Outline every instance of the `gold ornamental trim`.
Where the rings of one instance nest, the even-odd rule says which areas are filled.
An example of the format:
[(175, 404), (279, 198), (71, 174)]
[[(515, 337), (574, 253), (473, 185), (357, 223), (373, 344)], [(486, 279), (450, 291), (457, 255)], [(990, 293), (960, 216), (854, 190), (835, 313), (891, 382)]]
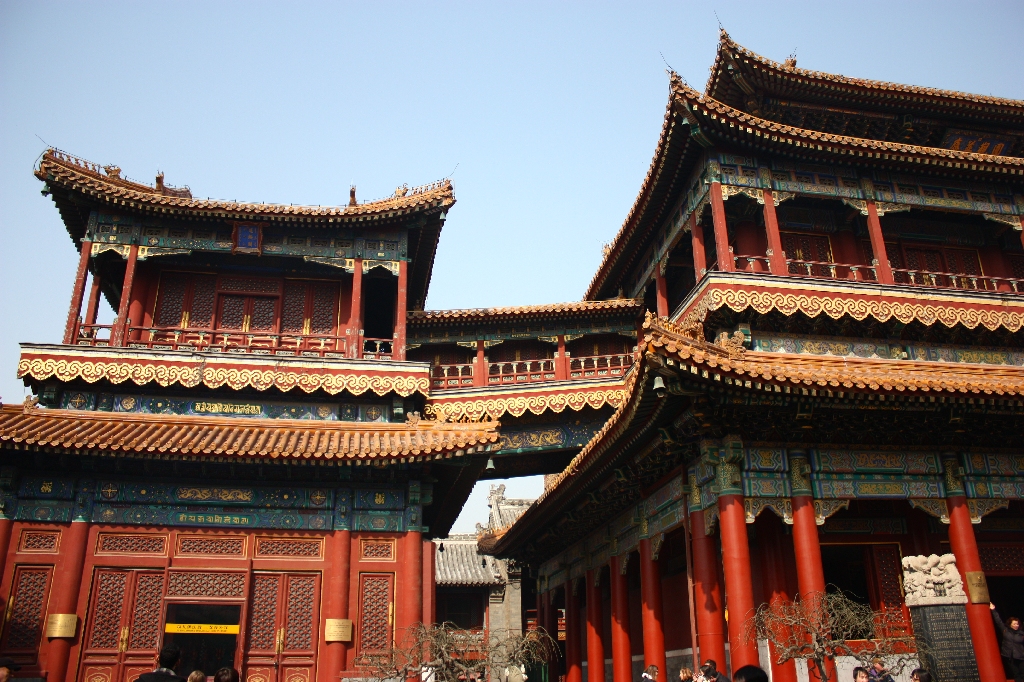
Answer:
[(163, 388), (176, 384), (191, 389), (201, 384), (209, 388), (229, 387), (235, 390), (253, 388), (262, 391), (274, 388), (284, 391), (298, 388), (307, 393), (322, 390), (332, 395), (345, 391), (357, 396), (369, 391), (382, 396), (392, 391), (405, 398), (417, 392), (425, 395), (429, 393), (430, 376), (377, 375), (291, 370), (276, 368), (260, 369), (252, 368), (193, 364), (179, 365), (160, 363), (75, 359), (35, 358), (22, 356), (18, 366), (18, 377), (44, 380), (53, 377), (63, 382), (79, 379), (92, 383), (105, 379), (116, 385), (129, 381), (140, 386), (154, 382)]
[(904, 301), (891, 301), (874, 296), (870, 298), (851, 298), (844, 294), (830, 295), (817, 295), (715, 287), (708, 290), (697, 305), (688, 312), (682, 325), (705, 319), (709, 312), (727, 307), (736, 312), (751, 308), (762, 314), (777, 311), (787, 316), (800, 312), (812, 318), (824, 314), (835, 320), (848, 315), (861, 322), (869, 316), (883, 323), (893, 318), (904, 324), (916, 321), (930, 327), (937, 322), (951, 328), (959, 324), (971, 329), (981, 326), (991, 331), (1003, 328), (1014, 333), (1024, 327), (1024, 309), (966, 307), (962, 305), (939, 305), (922, 302), (921, 298)]
[(514, 395), (473, 400), (445, 402), (435, 402), (426, 406), (425, 412), (442, 421), (458, 421), (464, 419), (477, 422), (485, 417), (496, 419), (507, 413), (518, 418), (528, 411), (537, 415), (549, 410), (559, 414), (567, 408), (577, 412), (588, 406), (596, 410), (606, 405), (618, 408), (626, 398), (627, 390), (622, 387), (611, 389), (594, 389), (563, 393), (528, 395)]

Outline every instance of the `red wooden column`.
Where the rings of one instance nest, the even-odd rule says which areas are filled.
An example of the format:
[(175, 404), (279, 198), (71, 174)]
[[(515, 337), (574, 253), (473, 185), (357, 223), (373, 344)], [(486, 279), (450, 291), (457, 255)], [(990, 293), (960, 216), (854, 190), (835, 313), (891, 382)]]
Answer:
[(555, 364), (555, 376), (556, 380), (567, 380), (569, 377), (569, 361), (566, 355), (566, 344), (564, 335), (558, 335), (557, 338), (557, 356)]
[(719, 182), (715, 181), (711, 183), (709, 196), (712, 212), (718, 267), (720, 271), (730, 272), (734, 270), (734, 263), (729, 248), (727, 225), (721, 186)]
[(866, 202), (867, 218), (867, 224), (873, 256), (877, 263), (877, 282), (884, 284), (893, 284), (894, 280), (892, 271), (887, 254), (883, 235), (875, 202), (869, 198)]
[(772, 190), (763, 188), (764, 206), (763, 212), (768, 246), (769, 267), (772, 274), (788, 274), (788, 268), (782, 244)]
[(127, 337), (127, 333), (130, 322), (128, 317), (134, 283), (138, 252), (138, 244), (130, 245), (123, 285), (121, 290), (119, 308), (112, 334), (111, 346), (123, 346)]
[(586, 576), (586, 611), (587, 617), (586, 628), (587, 644), (588, 682), (605, 682), (605, 657), (602, 638), (603, 621), (602, 596), (598, 580), (601, 568), (587, 570)]
[(361, 340), (362, 328), (362, 293), (361, 289), (362, 271), (362, 258), (354, 258), (353, 279), (351, 294), (350, 315), (348, 326), (348, 336), (347, 340), (349, 344), (348, 355), (352, 358), (362, 358), (362, 344)]
[(660, 567), (654, 557), (650, 538), (643, 538), (639, 543), (641, 586), (641, 609), (644, 656), (644, 667), (652, 664), (658, 666), (661, 679), (665, 679), (667, 675), (661, 591)]
[(745, 642), (745, 622), (754, 609), (748, 537), (742, 493), (720, 496), (718, 504), (721, 529), (722, 557), (729, 614), (728, 627), (732, 669), (735, 670), (746, 665), (760, 665), (756, 642)]
[(564, 585), (565, 595), (565, 619), (566, 637), (565, 641), (566, 671), (565, 682), (582, 682), (581, 637), (579, 599), (575, 591), (576, 579), (571, 579)]
[(423, 540), (423, 574), (422, 578), (423, 596), (423, 622), (428, 625), (436, 622), (436, 549), (432, 540)]
[(691, 237), (691, 241), (694, 265), (695, 281), (700, 281), (701, 277), (705, 274), (707, 265), (706, 260), (706, 253), (704, 243), (704, 239), (703, 226), (697, 223), (695, 213), (689, 217)]
[(668, 298), (667, 283), (662, 263), (658, 263), (655, 268), (655, 277), (657, 301), (657, 315), (662, 318), (666, 318), (670, 315)]
[(84, 292), (92, 243), (91, 241), (83, 240), (81, 244), (80, 258), (77, 270), (63, 339), (63, 344), (69, 344), (73, 342), (76, 334)]
[(423, 588), (422, 584), (423, 564), (423, 540), (421, 531), (407, 531), (404, 538), (403, 545), (404, 560), (403, 565), (403, 575), (398, 584), (398, 589), (401, 595), (401, 607), (403, 614), (399, 631), (396, 635), (397, 641), (401, 642), (404, 634), (403, 629), (407, 632), (414, 625), (423, 621)]
[[(790, 479), (792, 492), (793, 526), (792, 533), (796, 563), (798, 592), (801, 600), (811, 600), (826, 592), (826, 584), (823, 569), (813, 496), (808, 475), (810, 471), (805, 454), (799, 450), (792, 450), (790, 454)], [(830, 679), (835, 679), (835, 662), (826, 660), (826, 670), (829, 674)], [(811, 680), (819, 679), (817, 671), (810, 665), (808, 671)]]
[[(330, 539), (330, 555), (327, 574), (327, 590), (325, 601), (323, 619), (349, 619), (349, 601), (351, 558), (351, 535), (349, 530), (336, 530)], [(334, 682), (347, 665), (346, 656), (349, 643), (341, 642), (325, 642), (317, 674), (318, 682)]]
[(694, 595), (700, 660), (713, 659), (724, 671), (726, 659), (724, 611), (717, 567), (718, 557), (714, 538), (705, 533), (705, 512), (702, 510), (690, 511), (691, 538), (694, 578)]
[(477, 340), (476, 356), (474, 361), (473, 374), (474, 377), (473, 386), (483, 386), (487, 385), (487, 366), (485, 358), (485, 349), (483, 340)]
[(96, 323), (101, 289), (100, 290), (101, 281), (98, 273), (93, 273), (91, 281), (90, 292), (84, 322), (87, 325), (92, 325)]
[[(82, 521), (74, 521), (62, 532), (60, 554), (54, 572), (53, 583), (47, 615), (64, 614), (77, 614), (80, 588), (83, 581), (83, 568), (88, 545), (89, 523)], [(49, 640), (47, 655), (47, 682), (64, 682), (69, 676), (69, 656), (74, 638), (54, 638)], [(80, 632), (82, 625), (82, 619), (80, 615), (78, 622)], [(75, 677), (72, 671), (69, 677)]]
[(136, 327), (135, 331), (127, 327), (125, 337), (128, 340), (137, 340), (141, 338), (142, 334), (140, 327), (144, 326), (144, 311), (153, 275), (144, 268), (137, 272), (133, 286), (128, 312), (128, 319), (131, 327)]
[[(786, 571), (782, 554), (783, 538), (780, 532), (779, 522), (773, 519), (769, 524), (763, 524), (758, 530), (758, 543), (761, 547), (763, 564), (763, 585), (766, 599), (771, 603), (791, 600), (791, 596), (786, 586)], [(795, 663), (792, 659), (781, 665), (776, 663), (778, 652), (774, 645), (769, 644), (771, 678), (773, 682), (798, 682)]]
[(405, 360), (407, 309), (407, 274), (408, 262), (400, 259), (399, 264), (398, 285), (393, 353), (392, 357), (398, 360)]
[(623, 569), (626, 556), (611, 556), (609, 571), (611, 598), (611, 635), (613, 682), (632, 682), (632, 670), (631, 647), (629, 624), (629, 604), (627, 579)]
[(987, 599), (979, 603), (974, 603), (970, 596), (972, 583), (985, 585), (985, 579), (962, 481), (959, 472), (959, 462), (955, 455), (944, 456), (945, 480), (947, 496), (946, 500), (949, 517), (949, 541), (969, 599), (965, 608), (981, 682), (1004, 682), (1005, 676), (994, 626)]

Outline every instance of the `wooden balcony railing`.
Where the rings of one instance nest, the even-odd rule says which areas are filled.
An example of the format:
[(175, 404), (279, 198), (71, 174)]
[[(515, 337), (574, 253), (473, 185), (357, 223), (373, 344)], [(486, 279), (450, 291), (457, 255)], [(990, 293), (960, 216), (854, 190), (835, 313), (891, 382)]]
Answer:
[(431, 373), (431, 382), (432, 388), (438, 389), (449, 388), (455, 388), (467, 386), (472, 386), (474, 382), (473, 364), (439, 364), (433, 366)]
[(734, 268), (739, 271), (752, 272), (770, 272), (770, 265), (768, 257), (764, 256), (742, 255), (733, 255)]
[(611, 355), (604, 355), (570, 358), (569, 373), (569, 379), (582, 379), (599, 378), (624, 375), (631, 365), (633, 360), (632, 354), (613, 354)]
[[(144, 348), (158, 350), (194, 350), (310, 357), (344, 357), (348, 341), (345, 337), (326, 335), (279, 334), (258, 332), (212, 331), (207, 329), (136, 327), (130, 327), (122, 345), (131, 348)], [(75, 345), (100, 346), (112, 345), (110, 341), (112, 325), (88, 325), (82, 324)]]
[(389, 360), (393, 359), (393, 339), (385, 339), (363, 338), (362, 345), (362, 359)]
[(897, 282), (919, 286), (925, 286), (976, 291), (998, 291), (1018, 293), (1024, 293), (1024, 279), (950, 273), (900, 268), (893, 268), (894, 277)]
[(855, 281), (877, 281), (876, 266), (872, 265), (847, 264), (793, 259), (787, 259), (789, 274), (804, 276)]
[(555, 359), (546, 359), (544, 360), (522, 361), (514, 361), (499, 363), (489, 363), (488, 374), (488, 385), (524, 383), (555, 380)]

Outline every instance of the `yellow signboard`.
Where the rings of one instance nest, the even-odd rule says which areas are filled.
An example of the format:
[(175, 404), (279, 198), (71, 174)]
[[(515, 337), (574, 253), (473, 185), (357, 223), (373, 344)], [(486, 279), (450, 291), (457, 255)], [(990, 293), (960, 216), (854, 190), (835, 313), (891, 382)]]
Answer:
[(330, 642), (352, 642), (353, 621), (349, 619), (326, 619), (325, 632), (325, 641)]
[(46, 638), (74, 638), (76, 633), (77, 623), (77, 615), (73, 614), (51, 614), (47, 617), (46, 628)]
[(213, 634), (236, 635), (239, 633), (239, 625), (203, 624), (165, 623), (165, 633), (194, 634)]

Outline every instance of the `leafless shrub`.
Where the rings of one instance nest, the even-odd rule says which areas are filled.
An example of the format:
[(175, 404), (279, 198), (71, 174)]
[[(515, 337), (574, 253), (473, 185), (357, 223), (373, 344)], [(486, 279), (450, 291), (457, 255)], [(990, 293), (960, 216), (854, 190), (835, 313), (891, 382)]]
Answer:
[(525, 632), (492, 630), (485, 635), (481, 632), (462, 629), (449, 622), (431, 625), (417, 624), (407, 630), (401, 640), (387, 650), (363, 657), (358, 664), (369, 669), (374, 680), (381, 682), (430, 679), (434, 682), (465, 682), (488, 679), (492, 671), (501, 671), (554, 660), (558, 654), (557, 642), (542, 628)]
[(901, 609), (874, 610), (851, 599), (841, 591), (814, 593), (803, 599), (779, 600), (759, 606), (747, 624), (747, 638), (767, 639), (779, 665), (793, 659), (804, 659), (822, 682), (829, 682), (836, 657), (845, 656), (854, 657), (863, 667), (870, 667), (872, 660), (881, 659), (895, 678), (905, 671), (918, 666), (921, 644), (916, 641)]

